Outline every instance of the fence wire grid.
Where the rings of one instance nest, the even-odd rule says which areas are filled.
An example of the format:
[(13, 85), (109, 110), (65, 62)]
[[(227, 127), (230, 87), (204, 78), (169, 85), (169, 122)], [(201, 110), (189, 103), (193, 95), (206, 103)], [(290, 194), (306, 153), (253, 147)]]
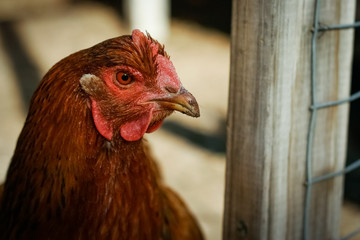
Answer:
[[(324, 31), (351, 29), (351, 28), (360, 27), (360, 22), (355, 22), (352, 24), (344, 24), (329, 26), (320, 26), (319, 21), (319, 4), (320, 0), (315, 0), (314, 23), (312, 31), (311, 54), (311, 102), (310, 111), (311, 111), (307, 142), (306, 163), (306, 192), (304, 214), (304, 239), (309, 240), (309, 216), (311, 197), (312, 186), (313, 184), (346, 174), (360, 167), (360, 159), (345, 167), (344, 169), (317, 177), (312, 177), (312, 160), (311, 155), (312, 151), (314, 134), (317, 112), (320, 109), (338, 105), (350, 102), (360, 98), (360, 90), (348, 98), (323, 103), (319, 103), (316, 91), (317, 82), (316, 75), (316, 54), (318, 33)], [(360, 228), (341, 238), (341, 240), (347, 240), (359, 234), (360, 234)]]

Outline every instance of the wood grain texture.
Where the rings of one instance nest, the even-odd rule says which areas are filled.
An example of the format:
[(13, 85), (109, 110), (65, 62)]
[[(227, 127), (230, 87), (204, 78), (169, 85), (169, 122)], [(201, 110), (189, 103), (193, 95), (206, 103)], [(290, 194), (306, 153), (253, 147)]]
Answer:
[[(305, 167), (307, 135), (310, 117), (309, 107), (311, 103), (310, 72), (310, 51), (315, 1), (305, 0), (295, 0), (243, 1), (233, 0), (230, 89), (229, 100), (227, 166), (225, 209), (223, 239), (302, 239), (305, 190)], [(318, 40), (317, 58), (318, 94), (319, 102), (343, 98), (349, 95), (353, 34), (352, 30), (344, 30), (321, 33)], [(318, 110), (313, 151), (313, 177), (343, 168), (345, 157), (348, 114), (348, 105)], [(315, 184), (312, 191), (310, 233), (310, 239), (332, 239), (337, 238), (342, 194), (342, 177)], [(327, 0), (320, 3), (320, 22), (327, 25), (354, 22), (355, 1)]]

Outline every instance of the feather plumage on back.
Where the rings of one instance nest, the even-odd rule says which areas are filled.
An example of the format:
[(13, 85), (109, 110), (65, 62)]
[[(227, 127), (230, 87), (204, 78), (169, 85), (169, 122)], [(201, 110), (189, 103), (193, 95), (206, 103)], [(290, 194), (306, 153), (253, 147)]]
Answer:
[(182, 85), (169, 58), (161, 44), (135, 29), (132, 34), (108, 40), (69, 56), (53, 66), (44, 77), (33, 96), (27, 118), (16, 147), (8, 172), (5, 184), (2, 188), (0, 211), (0, 239), (203, 239), (196, 221), (180, 197), (165, 185), (143, 139), (145, 133), (154, 131), (160, 127), (164, 119), (175, 110), (194, 117), (199, 117), (199, 109), (195, 99)]

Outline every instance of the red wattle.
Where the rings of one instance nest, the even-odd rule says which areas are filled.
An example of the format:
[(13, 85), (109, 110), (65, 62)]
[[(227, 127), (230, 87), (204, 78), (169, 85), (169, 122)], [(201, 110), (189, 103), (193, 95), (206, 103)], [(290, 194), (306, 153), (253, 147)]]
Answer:
[(157, 122), (148, 128), (146, 132), (149, 133), (151, 133), (155, 131), (160, 128), (164, 120), (161, 120)]
[(122, 125), (121, 128), (120, 132), (122, 137), (123, 138), (127, 141), (136, 141), (140, 139), (146, 132), (149, 126), (152, 116), (152, 110), (143, 115), (139, 118), (133, 121), (128, 122)]
[(102, 117), (100, 111), (97, 106), (96, 101), (95, 101), (91, 99), (91, 105), (93, 118), (96, 128), (100, 134), (104, 137), (109, 140), (111, 140), (113, 136), (113, 129), (110, 123)]

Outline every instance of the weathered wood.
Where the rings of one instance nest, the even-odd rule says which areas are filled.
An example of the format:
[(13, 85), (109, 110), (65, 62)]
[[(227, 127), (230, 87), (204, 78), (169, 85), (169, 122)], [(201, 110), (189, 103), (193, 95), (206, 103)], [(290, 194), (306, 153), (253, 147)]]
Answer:
[[(291, 239), (295, 240), (303, 238), (303, 216), (305, 195), (306, 147), (310, 116), (311, 93), (310, 76), (310, 51), (315, 2), (311, 0), (233, 0), (230, 90), (228, 120), (228, 138), (224, 226), (223, 239)], [(317, 43), (317, 92), (320, 103), (349, 96), (353, 33), (352, 29), (320, 33)], [(348, 115), (348, 104), (339, 106), (318, 110), (312, 156), (314, 177), (344, 168)], [(313, 185), (310, 213), (310, 239), (336, 239), (338, 232), (342, 194), (342, 176)], [(327, 25), (354, 22), (355, 0), (322, 0), (320, 4), (320, 22)]]

